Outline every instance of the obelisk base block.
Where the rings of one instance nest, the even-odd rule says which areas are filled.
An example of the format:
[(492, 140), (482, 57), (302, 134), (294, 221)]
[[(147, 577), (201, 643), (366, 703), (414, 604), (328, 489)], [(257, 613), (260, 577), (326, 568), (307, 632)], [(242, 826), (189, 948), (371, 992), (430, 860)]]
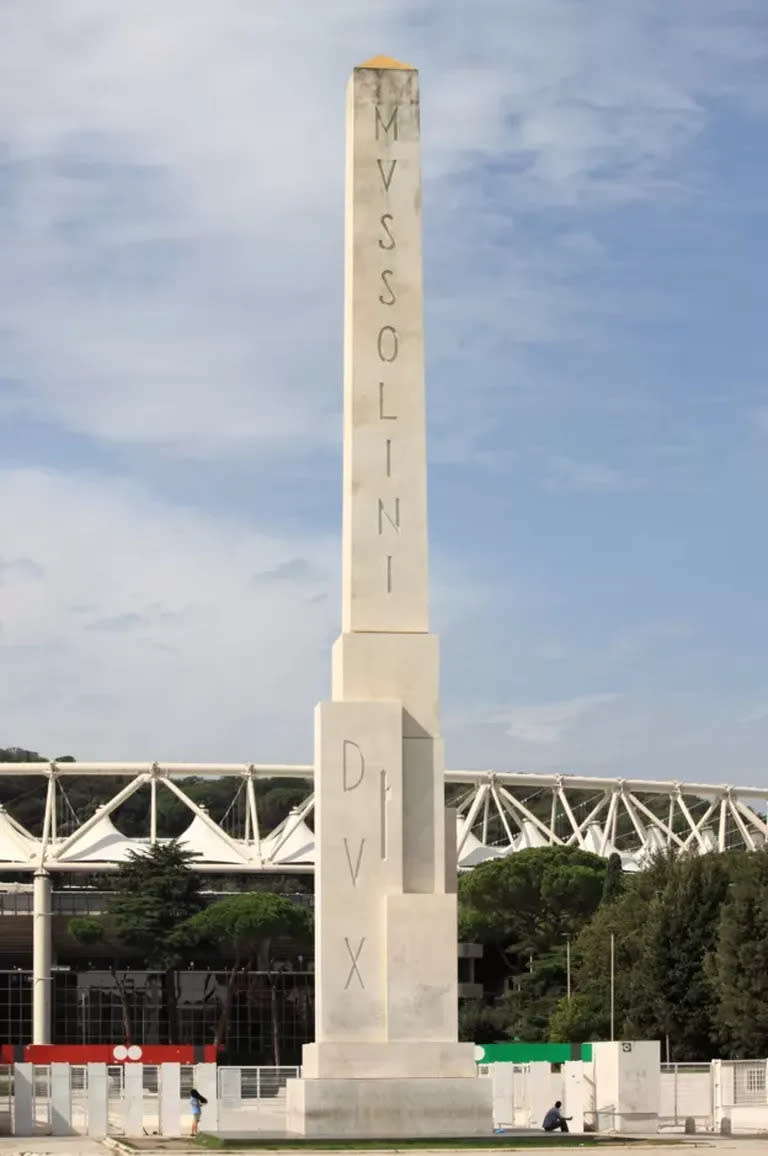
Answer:
[(329, 1042), (304, 1044), (302, 1056), (302, 1079), (324, 1079), (437, 1078), (476, 1078), (475, 1045), (471, 1043), (421, 1041), (417, 1042)]
[(287, 1083), (287, 1128), (290, 1132), (310, 1137), (379, 1138), (489, 1136), (492, 1132), (492, 1089), (490, 1080), (473, 1076), (462, 1078), (398, 1077), (370, 1079), (353, 1078), (292, 1080)]

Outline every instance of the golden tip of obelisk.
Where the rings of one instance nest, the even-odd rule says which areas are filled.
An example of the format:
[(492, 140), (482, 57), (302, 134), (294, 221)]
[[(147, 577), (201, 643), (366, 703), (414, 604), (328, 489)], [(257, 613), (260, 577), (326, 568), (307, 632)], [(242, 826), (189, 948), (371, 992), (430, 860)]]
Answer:
[(412, 66), (398, 61), (386, 55), (378, 55), (357, 66), (358, 69), (381, 70), (399, 70), (416, 71)]

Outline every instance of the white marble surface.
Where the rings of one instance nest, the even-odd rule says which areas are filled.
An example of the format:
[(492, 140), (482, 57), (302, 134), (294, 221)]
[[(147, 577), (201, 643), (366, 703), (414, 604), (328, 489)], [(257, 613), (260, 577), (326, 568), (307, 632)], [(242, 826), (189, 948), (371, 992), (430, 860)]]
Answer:
[[(486, 1133), (491, 1131), (490, 1086), (477, 1079), (469, 1048), (457, 1042), (458, 985), (455, 868), (447, 850), (443, 745), (439, 733), (439, 646), (428, 630), (428, 588), (418, 78), (412, 68), (363, 66), (354, 72), (348, 89), (342, 629), (332, 654), (332, 702), (319, 705), (315, 715), (316, 979), (316, 1044), (305, 1048), (302, 1079), (289, 1082), (286, 1094), (288, 1129), (308, 1135), (438, 1135)], [(451, 855), (455, 844), (455, 818), (450, 824)]]
[(376, 70), (356, 68), (349, 83), (347, 111), (347, 142), (344, 415), (343, 631), (428, 631), (427, 528), (420, 161), (418, 75), (414, 70)]
[(491, 1085), (489, 1080), (444, 1077), (435, 1078), (323, 1079), (290, 1081), (288, 1087), (288, 1130), (310, 1136), (426, 1137), (488, 1135), (491, 1131)]

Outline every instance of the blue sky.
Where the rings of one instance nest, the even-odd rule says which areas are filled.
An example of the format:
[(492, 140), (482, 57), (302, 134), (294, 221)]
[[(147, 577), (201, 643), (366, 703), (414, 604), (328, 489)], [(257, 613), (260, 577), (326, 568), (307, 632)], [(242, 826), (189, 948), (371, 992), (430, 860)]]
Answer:
[(328, 693), (330, 644), (338, 630), (344, 91), (352, 66), (382, 51), (421, 68), (433, 617), (443, 642), (443, 716), (449, 765), (768, 784), (768, 610), (763, 500), (768, 484), (768, 355), (765, 337), (768, 189), (768, 13), (762, 0), (474, 0), (474, 4), (287, 0), (247, 2), (68, 0), (68, 4), (0, 5), (0, 743), (86, 758), (309, 761), (313, 703)]

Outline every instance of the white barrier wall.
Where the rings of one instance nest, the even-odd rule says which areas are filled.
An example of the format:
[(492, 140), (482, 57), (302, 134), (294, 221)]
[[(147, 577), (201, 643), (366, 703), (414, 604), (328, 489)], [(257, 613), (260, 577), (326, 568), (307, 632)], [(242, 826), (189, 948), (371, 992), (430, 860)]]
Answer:
[(131, 1063), (124, 1065), (123, 1076), (122, 1122), (125, 1137), (141, 1137), (144, 1133), (144, 1094), (143, 1081), (144, 1067), (142, 1063)]
[(516, 1125), (515, 1106), (515, 1086), (516, 1064), (500, 1062), (489, 1065), (488, 1075), (477, 1077), (490, 1079), (492, 1083), (492, 1110), (494, 1127), (501, 1128), (510, 1128)]
[(660, 1045), (658, 1041), (620, 1041), (592, 1043), (592, 1063), (584, 1063), (593, 1084), (591, 1111), (598, 1131), (654, 1133), (658, 1131), (660, 1102)]
[(180, 1085), (181, 1067), (179, 1063), (164, 1063), (159, 1066), (158, 1109), (160, 1134), (164, 1137), (181, 1137), (181, 1114)]
[(534, 1062), (529, 1065), (528, 1082), (528, 1106), (530, 1113), (530, 1120), (529, 1127), (541, 1127), (545, 1115), (556, 1099), (562, 1099), (561, 1091), (562, 1087), (562, 1072), (552, 1072), (552, 1065), (548, 1062)]
[(564, 1115), (571, 1117), (569, 1128), (571, 1132), (580, 1133), (584, 1131), (585, 1086), (584, 1074), (584, 1065), (582, 1060), (564, 1062), (562, 1070), (562, 1096), (556, 1098), (562, 1098)]
[(70, 1135), (72, 1130), (72, 1106), (71, 1065), (66, 1063), (52, 1063), (50, 1070), (51, 1120), (52, 1136), (63, 1136)]
[(217, 1065), (213, 1063), (196, 1064), (194, 1071), (194, 1087), (208, 1102), (202, 1106), (200, 1125), (200, 1131), (214, 1133), (218, 1131), (217, 1073)]
[(715, 1130), (719, 1132), (748, 1133), (768, 1132), (768, 1060), (712, 1061), (713, 1114)]
[(713, 1126), (713, 1102), (711, 1065), (703, 1062), (690, 1064), (678, 1063), (662, 1065), (660, 1091), (660, 1129), (683, 1129), (688, 1119), (693, 1119), (697, 1132), (710, 1131)]
[[(185, 1065), (143, 1065), (140, 1061), (111, 1066), (96, 1064), (7, 1065), (0, 1074), (8, 1081), (6, 1097), (0, 1107), (0, 1124), (5, 1115), (6, 1129), (21, 1137), (45, 1133), (59, 1135), (87, 1133), (99, 1139), (109, 1134), (133, 1137), (161, 1133), (169, 1138), (190, 1133), (192, 1121), (188, 1090), (193, 1085), (208, 1100), (201, 1113), (200, 1128), (209, 1132), (285, 1132), (286, 1123), (286, 1082), (299, 1074), (296, 1067), (251, 1066), (219, 1069), (215, 1064)], [(185, 1095), (181, 1096), (182, 1072)]]
[(34, 1066), (28, 1063), (15, 1063), (13, 1071), (14, 1102), (13, 1107), (13, 1131), (16, 1136), (29, 1136), (33, 1135), (34, 1113), (34, 1096), (33, 1092)]
[(540, 1128), (547, 1110), (558, 1100), (562, 1101), (564, 1115), (572, 1117), (569, 1127), (572, 1132), (582, 1132), (584, 1125), (584, 1066), (581, 1061), (568, 1062), (553, 1071), (553, 1065), (544, 1061), (534, 1061), (527, 1064), (516, 1064), (512, 1062), (499, 1062), (487, 1065), (487, 1078), (491, 1080), (493, 1091), (493, 1119), (495, 1127), (510, 1128)]
[(102, 1063), (88, 1063), (87, 1068), (87, 1077), (88, 1085), (87, 1092), (88, 1136), (102, 1138), (108, 1134), (108, 1084), (107, 1065)]

